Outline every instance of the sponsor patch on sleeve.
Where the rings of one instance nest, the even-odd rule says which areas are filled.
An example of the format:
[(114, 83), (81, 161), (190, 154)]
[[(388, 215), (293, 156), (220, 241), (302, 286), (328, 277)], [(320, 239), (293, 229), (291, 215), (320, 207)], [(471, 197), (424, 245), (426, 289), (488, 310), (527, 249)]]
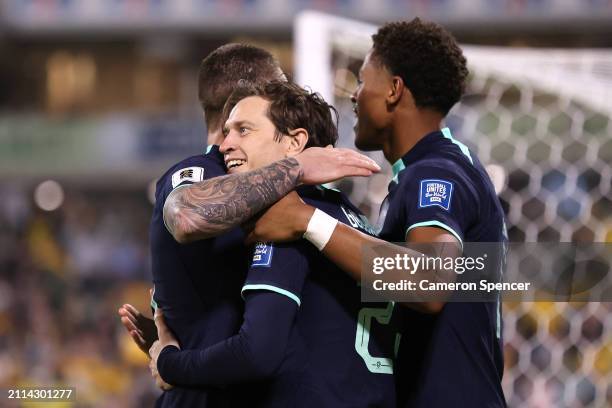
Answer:
[(449, 211), (450, 209), (453, 190), (453, 183), (444, 180), (436, 179), (426, 179), (420, 181), (419, 208), (423, 208), (433, 206), (437, 206)]
[(273, 243), (266, 243), (260, 242), (256, 244), (255, 249), (253, 255), (252, 263), (251, 267), (270, 267), (272, 259), (273, 251)]
[(188, 167), (179, 170), (175, 172), (172, 176), (172, 188), (176, 187), (180, 184), (184, 182), (188, 181), (193, 183), (202, 181), (204, 177), (204, 169), (201, 167)]

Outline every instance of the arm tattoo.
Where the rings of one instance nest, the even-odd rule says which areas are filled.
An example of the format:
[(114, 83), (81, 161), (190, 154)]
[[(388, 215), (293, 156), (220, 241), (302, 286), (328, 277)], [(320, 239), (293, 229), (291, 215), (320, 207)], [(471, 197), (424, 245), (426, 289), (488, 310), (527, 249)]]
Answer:
[(186, 188), (179, 189), (172, 191), (166, 200), (163, 211), (164, 219), (168, 229), (179, 242), (184, 242), (212, 237), (223, 233), (241, 224), (256, 214), (274, 203), (294, 189), (298, 183), (301, 175), (301, 169), (296, 159), (288, 158), (259, 169), (245, 173), (217, 177), (190, 185)]

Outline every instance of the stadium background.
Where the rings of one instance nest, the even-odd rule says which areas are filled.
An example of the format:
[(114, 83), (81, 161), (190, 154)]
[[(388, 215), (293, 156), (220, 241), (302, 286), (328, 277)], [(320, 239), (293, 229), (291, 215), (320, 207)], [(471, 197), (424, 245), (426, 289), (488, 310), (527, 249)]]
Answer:
[[(67, 385), (77, 387), (78, 406), (112, 407), (150, 406), (157, 393), (148, 375), (145, 359), (125, 335), (116, 316), (116, 308), (125, 301), (146, 310), (150, 275), (147, 242), (153, 182), (172, 162), (203, 149), (205, 131), (197, 99), (196, 75), (200, 60), (215, 47), (229, 41), (244, 41), (272, 50), (286, 70), (303, 79), (304, 54), (311, 65), (326, 60), (321, 75), (330, 89), (316, 89), (334, 100), (341, 112), (341, 146), (352, 146), (351, 115), (347, 99), (365, 42), (350, 29), (325, 52), (318, 46), (296, 47), (295, 14), (302, 9), (314, 9), (372, 23), (419, 16), (445, 24), (463, 44), (504, 47), (497, 53), (467, 53), (473, 74), (466, 97), (447, 120), (457, 137), (474, 149), (492, 173), (508, 216), (511, 241), (547, 241), (608, 242), (612, 240), (612, 127), (610, 123), (612, 90), (612, 3), (607, 0), (421, 0), (417, 1), (315, 0), (4, 0), (0, 6), (0, 387), (36, 385)], [(608, 406), (612, 405), (612, 305), (608, 303), (539, 303), (504, 303), (506, 370), (503, 384), (511, 407)], [(345, 181), (340, 184), (374, 221), (389, 176), (377, 176), (370, 180)], [(546, 70), (546, 61), (565, 70)], [(557, 74), (557, 87), (544, 81)], [(310, 29), (311, 38), (321, 31)]]

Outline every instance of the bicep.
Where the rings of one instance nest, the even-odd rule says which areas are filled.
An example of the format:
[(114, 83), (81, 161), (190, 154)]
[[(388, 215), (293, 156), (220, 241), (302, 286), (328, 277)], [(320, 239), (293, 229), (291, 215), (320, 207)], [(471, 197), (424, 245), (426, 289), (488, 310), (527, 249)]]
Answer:
[(460, 255), (461, 251), (461, 242), (451, 233), (444, 228), (430, 226), (426, 227), (418, 227), (407, 231), (405, 241), (408, 244), (432, 244), (432, 252), (426, 255), (442, 255), (454, 257)]

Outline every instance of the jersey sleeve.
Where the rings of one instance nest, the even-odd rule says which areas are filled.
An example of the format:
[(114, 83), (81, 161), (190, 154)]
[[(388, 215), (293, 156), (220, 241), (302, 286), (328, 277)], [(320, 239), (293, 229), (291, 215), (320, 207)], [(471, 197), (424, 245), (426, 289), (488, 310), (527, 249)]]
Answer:
[(304, 243), (300, 241), (286, 244), (268, 243), (258, 243), (255, 247), (246, 280), (242, 288), (242, 294), (244, 298), (251, 291), (262, 290), (275, 292), (291, 299), (300, 307), (301, 301), (301, 292), (309, 271), (307, 253), (308, 249)]
[(158, 181), (156, 188), (156, 202), (163, 204), (170, 193), (172, 191), (177, 188), (205, 180), (209, 177), (209, 171), (206, 170), (207, 163), (203, 162), (189, 161), (181, 163), (170, 170)]
[(185, 187), (191, 184), (206, 180), (217, 175), (218, 171), (210, 167), (211, 165), (210, 161), (206, 160), (204, 156), (195, 156), (179, 163), (166, 172), (158, 181), (156, 185), (156, 190), (155, 194), (156, 202), (154, 211), (158, 211), (162, 215), (165, 202), (168, 197), (173, 190)]
[(290, 334), (298, 307), (288, 298), (269, 292), (256, 292), (247, 298), (245, 306), (244, 320), (238, 334), (204, 349), (180, 350), (173, 346), (166, 346), (158, 356), (157, 367), (160, 375), (167, 383), (178, 386), (220, 386), (249, 381), (257, 381), (273, 376), (283, 363)]
[(462, 243), (467, 229), (472, 222), (474, 215), (478, 210), (478, 203), (469, 183), (458, 173), (445, 168), (430, 166), (424, 166), (414, 170), (407, 179), (402, 181), (403, 195), (406, 224), (405, 236), (412, 230), (419, 227), (439, 227), (450, 233)]

